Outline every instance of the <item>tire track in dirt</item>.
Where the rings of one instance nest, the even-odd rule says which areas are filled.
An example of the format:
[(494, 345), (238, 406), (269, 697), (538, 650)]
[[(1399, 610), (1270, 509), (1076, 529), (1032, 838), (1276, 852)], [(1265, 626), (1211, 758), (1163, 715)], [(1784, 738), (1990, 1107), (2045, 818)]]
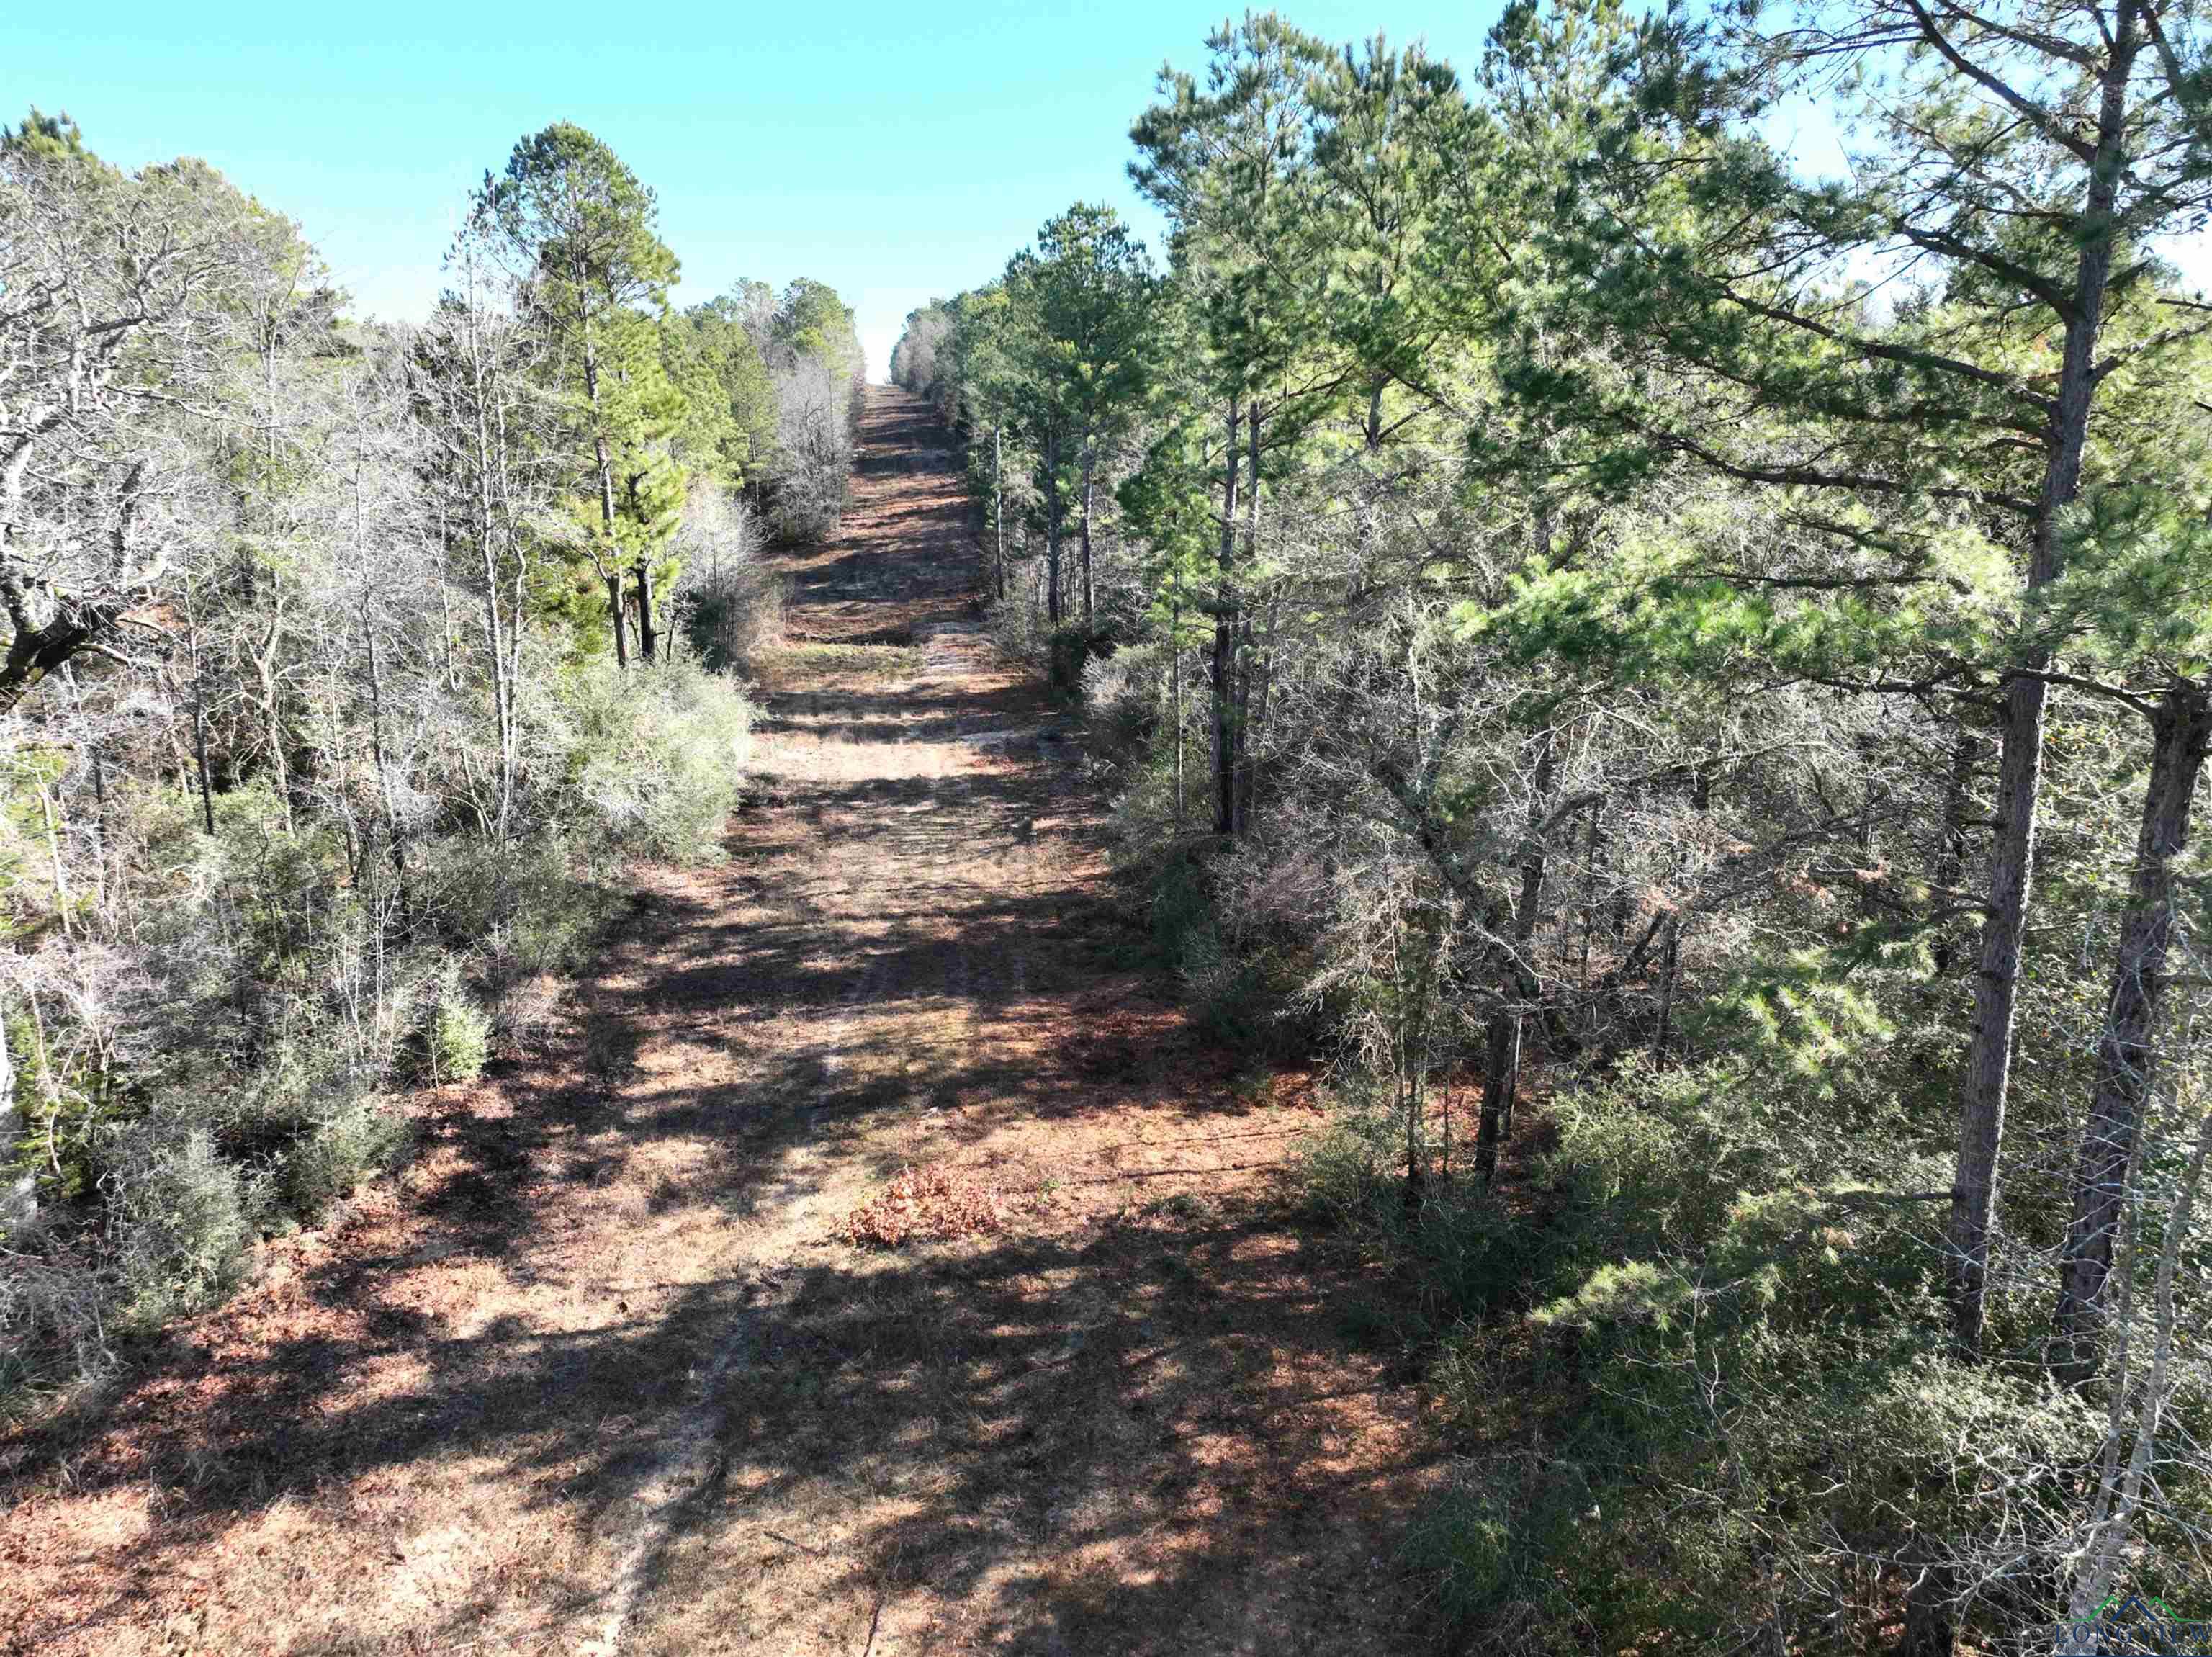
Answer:
[(721, 1392), (726, 1374), (745, 1359), (752, 1330), (741, 1307), (697, 1388), (696, 1397), (671, 1429), (664, 1453), (632, 1501), (638, 1510), (622, 1540), (622, 1557), (608, 1596), (605, 1619), (597, 1636), (580, 1648), (584, 1657), (609, 1657), (619, 1651), (639, 1597), (651, 1575), (653, 1560), (675, 1532), (686, 1508), (708, 1489), (722, 1465), (718, 1445), (721, 1432)]

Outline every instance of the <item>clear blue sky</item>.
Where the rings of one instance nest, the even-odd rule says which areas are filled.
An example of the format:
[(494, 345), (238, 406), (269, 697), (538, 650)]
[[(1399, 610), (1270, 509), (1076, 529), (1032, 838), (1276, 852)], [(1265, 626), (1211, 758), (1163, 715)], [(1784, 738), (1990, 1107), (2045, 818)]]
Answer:
[[(1158, 226), (1126, 185), (1127, 133), (1164, 58), (1197, 67), (1207, 31), (1231, 7), (1157, 0), (1083, 4), (790, 0), (776, 5), (381, 3), (361, 9), (246, 0), (205, 6), (127, 0), (61, 3), (0, 3), (0, 119), (16, 120), (27, 103), (68, 110), (105, 158), (128, 167), (194, 154), (305, 227), (365, 313), (420, 316), (437, 294), (440, 256), (467, 192), (522, 134), (564, 118), (597, 132), (659, 194), (663, 235), (684, 263), (683, 303), (710, 297), (742, 276), (781, 283), (802, 274), (830, 283), (856, 308), (872, 372), (879, 375), (908, 309), (988, 278), (1048, 216), (1079, 198), (1120, 204), (1151, 235)], [(1420, 37), (1463, 66), (1472, 64), (1500, 3), (1405, 5), (1392, 0), (1323, 0), (1281, 9), (1298, 24), (1331, 39)]]
[[(150, 0), (0, 0), (0, 120), (16, 120), (29, 102), (72, 114), (95, 150), (126, 168), (195, 154), (307, 228), (362, 313), (420, 317), (437, 295), (441, 254), (469, 192), (523, 134), (565, 118), (596, 131), (659, 194), (663, 235), (684, 263), (683, 303), (710, 298), (739, 277), (828, 281), (856, 308), (872, 373), (880, 377), (907, 311), (989, 278), (1045, 219), (1077, 198), (1110, 201), (1156, 239), (1159, 222), (1127, 184), (1127, 125), (1149, 101), (1162, 59), (1198, 68), (1206, 33), (1230, 6), (1147, 0), (1083, 4), (789, 0), (773, 7), (673, 3), (487, 5), (470, 0), (387, 0), (361, 12), (242, 0), (202, 7)], [(1279, 8), (1294, 22), (1331, 40), (1419, 39), (1468, 72), (1503, 1), (1302, 0)], [(1821, 172), (1840, 159), (1826, 121), (1811, 111), (1770, 132)]]

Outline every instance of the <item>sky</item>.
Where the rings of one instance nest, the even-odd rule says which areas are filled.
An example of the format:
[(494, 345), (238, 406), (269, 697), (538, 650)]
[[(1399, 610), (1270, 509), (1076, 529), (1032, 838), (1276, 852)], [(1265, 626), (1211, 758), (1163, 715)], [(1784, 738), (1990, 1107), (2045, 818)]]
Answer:
[[(1046, 219), (1078, 199), (1113, 203), (1157, 245), (1161, 221), (1127, 183), (1128, 125), (1150, 101), (1164, 59), (1194, 71), (1231, 0), (1097, 0), (1084, 4), (963, 0), (957, 5), (875, 0), (568, 4), (381, 0), (366, 11), (245, 0), (191, 7), (167, 0), (102, 0), (96, 7), (0, 1), (0, 120), (18, 120), (27, 105), (68, 112), (101, 155), (125, 168), (195, 155), (304, 227), (362, 314), (407, 320), (425, 315), (441, 288), (441, 259), (470, 192), (523, 136), (563, 119), (596, 132), (659, 194), (662, 236), (683, 261), (680, 305), (711, 299), (740, 278), (826, 281), (854, 308), (872, 375), (881, 379), (908, 311), (990, 279)], [(1330, 41), (1417, 40), (1470, 73), (1503, 0), (1283, 0), (1285, 17)], [(1808, 172), (1834, 172), (1842, 155), (1820, 111), (1798, 107), (1768, 128)], [(2212, 271), (2199, 245), (2181, 263)]]
[[(1194, 70), (1231, 0), (937, 4), (859, 0), (528, 6), (386, 0), (366, 9), (227, 0), (212, 6), (105, 0), (96, 6), (0, 3), (0, 120), (18, 120), (27, 104), (69, 113), (96, 152), (125, 168), (194, 155), (305, 228), (363, 314), (417, 319), (437, 296), (441, 256), (470, 192), (526, 133), (562, 119), (593, 131), (659, 193), (662, 236), (682, 260), (681, 305), (709, 299), (740, 278), (824, 280), (854, 307), (872, 375), (881, 377), (908, 311), (989, 279), (1048, 217), (1078, 199), (1111, 202), (1156, 240), (1160, 222), (1127, 183), (1127, 126), (1149, 101), (1163, 59)], [(1315, 0), (1279, 8), (1295, 23), (1331, 40), (1419, 38), (1462, 67), (1473, 67), (1501, 0), (1408, 6), (1392, 0)]]

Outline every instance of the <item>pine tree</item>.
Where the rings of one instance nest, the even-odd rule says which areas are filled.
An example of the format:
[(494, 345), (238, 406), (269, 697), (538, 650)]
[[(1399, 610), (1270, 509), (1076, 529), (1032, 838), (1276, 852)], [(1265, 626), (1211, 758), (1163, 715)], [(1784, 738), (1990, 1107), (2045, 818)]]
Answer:
[[(636, 561), (618, 526), (617, 425), (638, 431), (658, 393), (641, 385), (635, 397), (617, 392), (617, 381), (629, 372), (646, 376), (651, 344), (636, 332), (640, 319), (658, 315), (678, 273), (678, 260), (656, 235), (657, 199), (605, 144), (574, 124), (556, 123), (517, 143), (501, 174), (488, 174), (475, 198), (471, 221), (502, 244), (524, 287), (531, 316), (561, 344), (564, 369), (580, 396), (577, 411), (596, 513), (586, 551), (605, 592), (617, 662), (628, 666), (624, 574)], [(636, 509), (629, 538), (636, 541)]]
[[(1768, 34), (1745, 20), (1708, 37), (1673, 24), (1632, 32), (1634, 111), (1598, 137), (1544, 238), (1559, 272), (1553, 326), (1606, 339), (1626, 372), (1566, 369), (1524, 352), (1515, 382), (1569, 423), (1613, 440), (1606, 464), (1619, 477), (1682, 460), (1784, 494), (1792, 539), (1822, 566), (1791, 573), (1802, 587), (1867, 594), (1963, 581), (1984, 605), (2002, 603), (2004, 584), (2035, 595), (2063, 573), (2067, 531), (2112, 373), (2123, 363), (2178, 347), (2194, 324), (2107, 338), (2116, 312), (2148, 301), (2159, 270), (2147, 244), (2212, 204), (2202, 77), (2154, 7), (2127, 0), (2112, 14), (1869, 0)], [(1906, 688), (1996, 683), (2002, 705), (1996, 838), (1984, 914), (1971, 1052), (1960, 1100), (1957, 1170), (1949, 1230), (1956, 1341), (1968, 1353), (1981, 1343), (2023, 935), (2028, 917), (2051, 655), (2032, 632), (2008, 645), (1868, 679)], [(1757, 116), (1811, 76), (1835, 76), (1840, 64), (1870, 79), (1866, 144), (1850, 184), (1806, 185), (1752, 131)], [(1887, 261), (1900, 272), (1886, 307), (1863, 273)], [(2018, 561), (2009, 578), (1977, 548)], [(1848, 646), (1879, 661), (1878, 643)]]
[(1003, 280), (1009, 326), (1006, 336), (1012, 394), (1039, 454), (1047, 538), (1048, 618), (1056, 627), (1061, 620), (1061, 549), (1067, 503), (1064, 472), (1075, 468), (1079, 531), (1079, 582), (1085, 628), (1092, 626), (1095, 608), (1091, 561), (1091, 519), (1099, 453), (1126, 429), (1142, 393), (1156, 283), (1146, 252), (1110, 208), (1078, 204), (1040, 228), (1035, 247), (1012, 260)]

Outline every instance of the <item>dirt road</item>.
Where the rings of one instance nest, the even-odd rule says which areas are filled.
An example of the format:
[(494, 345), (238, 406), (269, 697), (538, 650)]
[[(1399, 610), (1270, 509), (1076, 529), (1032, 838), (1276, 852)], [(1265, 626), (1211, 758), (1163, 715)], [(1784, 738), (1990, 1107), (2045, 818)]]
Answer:
[[(426, 1096), (422, 1153), (337, 1228), (270, 1246), (261, 1282), (127, 1375), (92, 1416), (0, 1445), (0, 1652), (1176, 1653), (1403, 1651), (1417, 1594), (1394, 1555), (1404, 1516), (1434, 1473), (1412, 1388), (1338, 1333), (1353, 1284), (1304, 1248), (1282, 1216), (1273, 1169), (1314, 1118), (1287, 1088), (1236, 1085), (1141, 966), (1141, 933), (1107, 899), (1097, 812), (1060, 714), (980, 633), (957, 476), (919, 404), (872, 391), (851, 512), (833, 544), (791, 560), (790, 643), (761, 667), (757, 801), (733, 821), (726, 864), (651, 880), (553, 1050), (510, 1063), (483, 1086)], [(847, 1216), (906, 1165), (944, 1169), (990, 1203), (997, 1229), (880, 1251), (848, 1241)]]

